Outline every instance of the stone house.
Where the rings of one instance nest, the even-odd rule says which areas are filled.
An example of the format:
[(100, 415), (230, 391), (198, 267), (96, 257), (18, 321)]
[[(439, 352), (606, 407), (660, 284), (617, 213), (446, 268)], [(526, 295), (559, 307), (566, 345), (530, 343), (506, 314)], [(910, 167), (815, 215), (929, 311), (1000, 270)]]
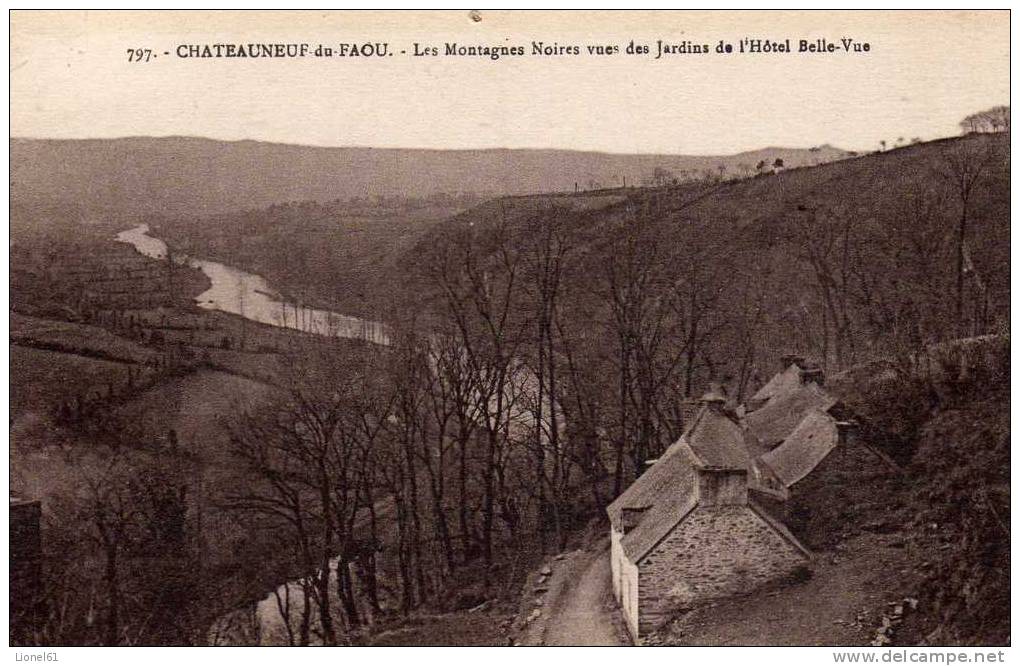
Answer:
[(771, 398), (797, 388), (803, 383), (803, 373), (810, 368), (801, 356), (795, 355), (784, 355), (782, 359), (782, 369), (767, 382), (751, 397), (746, 402), (745, 411), (749, 412), (762, 408)]
[(850, 525), (855, 517), (866, 514), (868, 505), (884, 502), (882, 490), (894, 481), (899, 468), (888, 456), (861, 437), (857, 421), (851, 411), (823, 387), (824, 377), (821, 371), (804, 365), (799, 358), (792, 361), (748, 402), (757, 408), (744, 414), (743, 423), (747, 442), (757, 459), (758, 475), (753, 495), (810, 547), (821, 546), (838, 536), (832, 529), (833, 525)]
[(796, 356), (787, 356), (781, 369), (740, 409), (727, 409), (725, 396), (714, 390), (707, 394), (680, 438), (607, 508), (611, 523), (611, 565), (613, 588), (631, 634), (638, 640), (681, 609), (749, 590), (768, 581), (783, 578), (810, 560), (808, 547), (825, 546), (862, 517), (881, 510), (899, 469), (890, 458), (861, 438), (855, 417), (824, 385), (824, 372)]
[(745, 443), (745, 433), (724, 407), (725, 397), (712, 391), (703, 400), (704, 405), (680, 439), (606, 509), (611, 521), (611, 565), (613, 589), (631, 635), (638, 641), (680, 609), (752, 589), (764, 583), (787, 576), (810, 561), (810, 553), (784, 525), (749, 496), (748, 488), (761, 472)]
[[(761, 455), (779, 446), (798, 426), (808, 413), (817, 410), (842, 414), (845, 410), (836, 398), (823, 388), (824, 376), (820, 369), (800, 367), (797, 363), (793, 363), (776, 376), (748, 401), (741, 424), (747, 433), (747, 442), (755, 455)], [(764, 393), (771, 386), (773, 391)]]

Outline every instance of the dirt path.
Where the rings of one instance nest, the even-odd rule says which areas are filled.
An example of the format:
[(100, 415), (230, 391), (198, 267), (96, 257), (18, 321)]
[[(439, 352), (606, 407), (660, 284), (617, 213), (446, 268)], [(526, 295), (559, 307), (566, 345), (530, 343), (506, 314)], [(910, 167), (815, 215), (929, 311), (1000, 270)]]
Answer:
[(568, 646), (617, 646), (630, 644), (612, 594), (608, 548), (603, 545), (590, 551), (578, 550), (562, 555), (548, 564), (548, 579), (533, 586), (534, 602), (540, 614), (529, 627), (522, 642), (527, 645)]
[(612, 597), (609, 556), (608, 551), (592, 554), (581, 552), (575, 554), (575, 572), (581, 575), (572, 582), (566, 582), (552, 611), (546, 629), (544, 644), (551, 646), (617, 646), (625, 644), (619, 634), (618, 626), (612, 614), (615, 610), (615, 601)]

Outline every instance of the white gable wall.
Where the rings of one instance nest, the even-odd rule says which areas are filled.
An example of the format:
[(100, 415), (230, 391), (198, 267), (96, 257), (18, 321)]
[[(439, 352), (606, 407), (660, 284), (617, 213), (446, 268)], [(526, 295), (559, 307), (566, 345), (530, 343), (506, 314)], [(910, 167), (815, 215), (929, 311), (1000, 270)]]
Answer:
[(615, 529), (611, 528), (611, 572), (614, 595), (621, 608), (628, 629), (634, 639), (638, 639), (639, 609), (639, 576), (638, 567), (628, 560), (623, 550), (621, 541), (623, 534)]

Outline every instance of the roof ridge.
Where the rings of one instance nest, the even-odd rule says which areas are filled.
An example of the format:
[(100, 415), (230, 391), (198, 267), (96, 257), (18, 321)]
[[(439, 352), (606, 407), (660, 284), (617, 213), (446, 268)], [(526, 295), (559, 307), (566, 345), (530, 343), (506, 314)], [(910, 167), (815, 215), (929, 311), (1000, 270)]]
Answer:
[(692, 432), (694, 429), (700, 422), (703, 418), (705, 413), (707, 410), (705, 405), (701, 405), (696, 412), (694, 419), (688, 428), (687, 427), (680, 437), (683, 438), (688, 433)]
[(687, 438), (687, 433), (685, 433), (679, 442), (683, 444), (689, 452), (693, 460), (691, 465), (698, 468), (706, 467), (707, 463), (698, 453)]
[(905, 473), (903, 468), (889, 455), (869, 442), (860, 440), (856, 443), (864, 447), (877, 457), (889, 468), (898, 475), (902, 475)]
[(746, 445), (743, 428), (727, 414), (714, 410), (706, 410), (705, 414), (691, 431), (685, 434), (689, 447), (695, 452), (696, 457), (703, 467), (717, 467), (747, 470), (752, 463), (753, 455)]

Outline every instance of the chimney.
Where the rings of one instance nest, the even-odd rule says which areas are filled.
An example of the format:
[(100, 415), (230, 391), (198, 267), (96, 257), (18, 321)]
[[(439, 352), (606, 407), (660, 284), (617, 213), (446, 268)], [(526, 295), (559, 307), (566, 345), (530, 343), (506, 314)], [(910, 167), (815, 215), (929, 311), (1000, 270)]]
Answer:
[(700, 504), (707, 506), (746, 505), (748, 501), (747, 484), (747, 470), (736, 468), (725, 468), (709, 466), (697, 467), (697, 487)]
[(621, 525), (623, 534), (627, 534), (639, 524), (642, 517), (649, 507), (625, 507), (621, 509)]
[(792, 365), (803, 365), (804, 361), (804, 357), (796, 354), (786, 354), (781, 357), (781, 370), (785, 370)]
[(642, 462), (639, 470), (637, 476), (641, 476), (642, 475), (655, 464), (658, 462), (658, 457), (653, 459), (647, 459)]
[(801, 383), (813, 383), (823, 387), (825, 378), (824, 370), (819, 366), (813, 365), (809, 367), (801, 369), (800, 374)]
[(705, 394), (700, 398), (700, 403), (709, 409), (718, 413), (723, 413), (725, 407), (728, 399), (725, 394), (718, 386), (713, 384)]
[(860, 429), (859, 423), (853, 420), (841, 420), (836, 423), (838, 434), (838, 443), (841, 447), (855, 444), (858, 440)]

